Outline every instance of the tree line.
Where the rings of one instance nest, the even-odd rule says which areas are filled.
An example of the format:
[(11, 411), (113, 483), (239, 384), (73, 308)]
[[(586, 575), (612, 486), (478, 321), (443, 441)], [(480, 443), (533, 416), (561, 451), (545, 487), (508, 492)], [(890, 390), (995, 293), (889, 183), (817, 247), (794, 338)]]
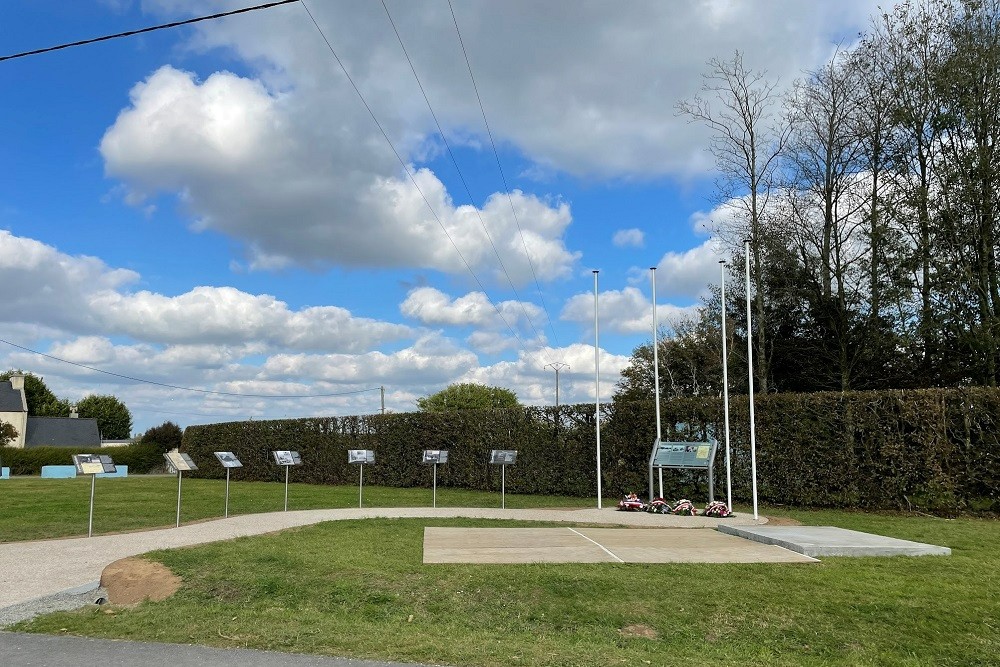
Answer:
[[(750, 70), (739, 51), (731, 58), (709, 60), (700, 94), (677, 105), (677, 112), (712, 130), (710, 150), (717, 164), (717, 206), (712, 228), (727, 258), (727, 328), (733, 389), (747, 391), (747, 335), (752, 337), (755, 385), (762, 392), (878, 389), (997, 385), (1000, 375), (1000, 214), (1000, 0), (925, 0), (901, 4), (873, 19), (854, 47), (839, 49), (820, 69), (806, 73), (784, 94), (766, 73)], [(721, 303), (719, 287), (714, 285), (695, 318), (673, 324), (673, 334), (661, 341), (660, 366), (665, 396), (721, 393)], [(619, 386), (620, 397), (648, 397), (652, 387), (651, 344), (637, 348)], [(752, 329), (747, 331), (745, 276), (747, 249), (750, 261)]]

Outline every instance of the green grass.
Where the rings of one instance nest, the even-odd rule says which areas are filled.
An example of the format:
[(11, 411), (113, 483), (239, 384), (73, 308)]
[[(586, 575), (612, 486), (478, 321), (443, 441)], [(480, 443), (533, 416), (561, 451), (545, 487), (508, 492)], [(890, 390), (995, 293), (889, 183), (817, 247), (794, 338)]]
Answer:
[[(275, 650), (417, 662), (484, 666), (743, 665), (997, 665), (1000, 652), (1000, 522), (976, 519), (954, 520), (841, 512), (785, 512), (809, 524), (834, 525), (950, 546), (952, 557), (828, 558), (818, 565), (640, 564), (422, 565), (423, 526), (485, 526), (533, 524), (468, 520), (368, 520), (333, 522), (263, 536), (149, 554), (181, 576), (185, 584), (173, 598), (128, 609), (98, 609), (53, 614), (15, 627), (19, 630)], [(656, 639), (625, 636), (620, 630), (639, 623), (656, 632)]]
[[(0, 542), (87, 535), (91, 478), (47, 479), (23, 477), (0, 482)], [(175, 526), (177, 504), (177, 477), (166, 475), (97, 479), (95, 487), (94, 512), (94, 535)], [(181, 523), (186, 523), (224, 516), (225, 480), (184, 479), (181, 485), (182, 494)], [(284, 506), (284, 483), (230, 482), (229, 515), (281, 511)], [(358, 487), (289, 484), (288, 510), (358, 507)], [(403, 507), (432, 506), (432, 489), (400, 489), (365, 485), (363, 499), (365, 507)], [(437, 507), (500, 507), (500, 494), (438, 488)], [(591, 507), (596, 501), (578, 498), (517, 495), (507, 493), (506, 508)]]

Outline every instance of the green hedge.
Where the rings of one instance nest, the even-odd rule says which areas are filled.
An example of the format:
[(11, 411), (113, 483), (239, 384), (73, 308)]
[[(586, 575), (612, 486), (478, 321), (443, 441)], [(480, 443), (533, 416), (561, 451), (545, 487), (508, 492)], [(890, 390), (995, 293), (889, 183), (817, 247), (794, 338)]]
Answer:
[[(967, 389), (767, 395), (756, 398), (758, 493), (761, 502), (806, 506), (999, 512), (1000, 447), (996, 422), (1000, 413), (1000, 390), (971, 387)], [(594, 405), (561, 406), (558, 427), (553, 408), (396, 414), (333, 418), (239, 422), (187, 427), (183, 447), (199, 465), (198, 477), (225, 477), (212, 452), (233, 450), (246, 466), (233, 471), (233, 479), (283, 481), (284, 471), (271, 461), (271, 449), (298, 449), (305, 465), (291, 469), (290, 480), (318, 484), (352, 484), (358, 480), (357, 468), (347, 463), (347, 449), (374, 449), (377, 463), (365, 470), (365, 479), (374, 484), (405, 487), (430, 486), (431, 474), (420, 462), (422, 449), (449, 449), (449, 463), (438, 468), (438, 485), (483, 490), (500, 490), (500, 469), (488, 464), (489, 449), (518, 449), (518, 465), (508, 469), (507, 488), (512, 492), (592, 497), (596, 493)], [(646, 492), (648, 455), (656, 432), (653, 401), (606, 405), (602, 419), (602, 479), (605, 496)], [(725, 456), (721, 399), (709, 397), (664, 401), (661, 406), (664, 439), (702, 440), (714, 432), (721, 442), (716, 462), (716, 497), (725, 498)], [(745, 396), (730, 399), (733, 492), (736, 501), (750, 501), (749, 404)], [(708, 495), (704, 473), (664, 471), (664, 495), (670, 498), (688, 496), (700, 503)]]
[(145, 474), (164, 467), (164, 461), (162, 453), (155, 445), (138, 445), (98, 448), (41, 447), (26, 449), (11, 447), (0, 447), (0, 459), (3, 465), (10, 467), (12, 475), (40, 475), (42, 466), (53, 465), (73, 465), (72, 454), (102, 454), (110, 456), (116, 465), (126, 465), (130, 474)]

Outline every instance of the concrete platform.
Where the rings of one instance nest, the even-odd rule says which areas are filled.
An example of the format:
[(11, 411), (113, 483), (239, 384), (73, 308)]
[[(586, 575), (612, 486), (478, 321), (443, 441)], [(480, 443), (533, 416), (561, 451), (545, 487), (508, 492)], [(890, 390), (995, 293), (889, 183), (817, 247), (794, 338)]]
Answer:
[(902, 556), (951, 555), (950, 548), (915, 542), (829, 526), (737, 526), (719, 525), (717, 531), (770, 545), (776, 545), (811, 557), (838, 556)]
[(705, 529), (529, 528), (472, 528), (426, 527), (424, 531), (423, 563), (513, 564), (518, 563), (740, 563), (805, 563), (818, 562), (813, 558), (776, 546), (763, 544)]

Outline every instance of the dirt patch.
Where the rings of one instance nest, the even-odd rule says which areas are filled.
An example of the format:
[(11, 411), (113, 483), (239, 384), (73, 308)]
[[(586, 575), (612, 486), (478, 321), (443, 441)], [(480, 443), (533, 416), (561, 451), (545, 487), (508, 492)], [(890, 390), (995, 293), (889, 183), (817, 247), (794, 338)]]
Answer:
[(134, 557), (119, 560), (107, 566), (102, 573), (100, 584), (107, 592), (107, 598), (110, 603), (117, 605), (130, 605), (137, 604), (145, 600), (160, 601), (169, 597), (180, 588), (183, 581), (164, 565)]
[(768, 521), (767, 525), (772, 526), (796, 526), (803, 525), (802, 522), (792, 518), (786, 517), (777, 517), (767, 516)]
[(640, 624), (633, 624), (620, 629), (619, 632), (623, 637), (630, 638), (643, 638), (653, 640), (658, 639), (658, 634), (656, 630), (646, 625)]

